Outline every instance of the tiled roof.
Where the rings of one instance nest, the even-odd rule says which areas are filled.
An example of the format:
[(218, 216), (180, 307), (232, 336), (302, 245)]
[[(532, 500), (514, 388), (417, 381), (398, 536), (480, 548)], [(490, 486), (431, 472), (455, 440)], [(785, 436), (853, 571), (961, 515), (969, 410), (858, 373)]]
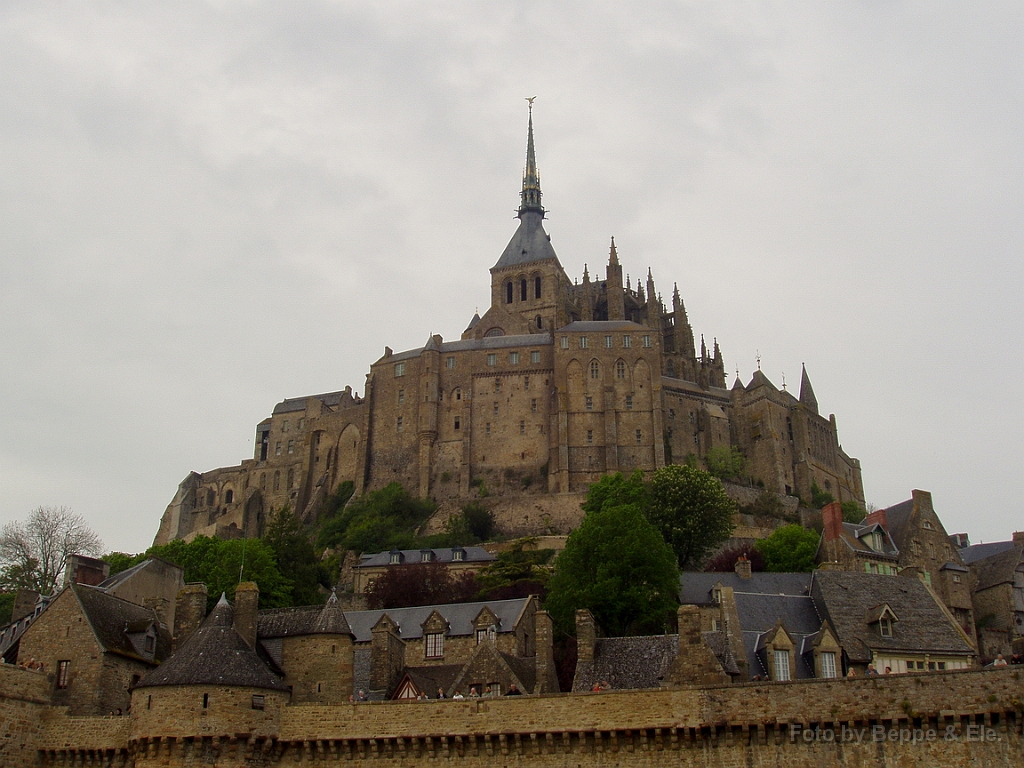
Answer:
[[(170, 637), (166, 627), (160, 627), (155, 614), (152, 610), (110, 595), (97, 588), (78, 584), (71, 587), (79, 601), (99, 642), (107, 651), (148, 662), (159, 661), (169, 655)], [(154, 626), (156, 637), (155, 659), (150, 659), (140, 653), (128, 636), (128, 632), (145, 632), (150, 626)]]
[(171, 658), (145, 676), (137, 687), (177, 685), (206, 685), (229, 686), (283, 690), (288, 689), (268, 668), (253, 649), (233, 629), (233, 608), (223, 596), (212, 612)]
[(1000, 584), (1013, 582), (1015, 570), (1024, 560), (1024, 548), (1020, 545), (1015, 545), (1010, 548), (974, 562), (973, 566), (978, 576), (977, 590), (987, 589)]
[[(872, 650), (881, 651), (929, 652), (970, 656), (974, 651), (940, 608), (924, 584), (914, 577), (898, 577), (849, 572), (819, 570), (813, 573), (811, 593), (818, 611), (833, 627), (841, 645), (854, 662), (870, 662)], [(886, 603), (899, 619), (893, 623), (892, 637), (881, 637), (874, 626), (867, 624), (867, 609)]]
[(521, 216), (520, 223), (508, 244), (492, 269), (499, 269), (518, 266), (545, 260), (554, 259), (557, 263), (557, 257), (553, 248), (550, 243), (550, 239), (544, 229), (542, 216), (534, 213), (526, 213)]
[[(431, 549), (433, 560), (440, 563), (463, 562), (490, 562), (496, 560), (495, 556), (478, 546), (463, 547), (464, 560), (456, 562), (453, 558), (454, 548), (437, 548)], [(354, 568), (382, 567), (389, 565), (392, 552), (388, 551), (363, 555)], [(402, 557), (402, 564), (413, 564), (421, 562), (423, 549), (400, 550)]]
[(977, 561), (1014, 548), (1014, 541), (1009, 541), (995, 542), (976, 544), (960, 549), (959, 553), (962, 559), (965, 564), (970, 564)]
[(633, 689), (658, 688), (678, 655), (679, 635), (656, 635), (635, 637), (601, 638), (596, 641), (593, 661), (578, 661), (573, 686), (573, 691), (590, 691), (596, 682), (608, 681), (613, 689)]
[(257, 634), (259, 639), (317, 634), (351, 634), (351, 630), (337, 597), (333, 593), (324, 606), (306, 606), (263, 610), (259, 612)]
[(498, 633), (512, 631), (532, 598), (519, 598), (507, 600), (388, 609), (384, 610), (348, 611), (345, 615), (356, 642), (369, 642), (372, 638), (372, 628), (385, 613), (400, 627), (400, 637), (405, 640), (422, 638), (421, 626), (435, 610), (443, 616), (449, 625), (448, 636), (466, 636), (474, 633), (473, 621), (484, 607), (488, 607), (499, 620)]
[(680, 575), (680, 584), (679, 599), (682, 604), (708, 604), (712, 602), (711, 591), (718, 582), (725, 587), (731, 587), (737, 593), (803, 595), (808, 593), (811, 577), (810, 573), (785, 573), (753, 572), (750, 579), (743, 579), (734, 572), (685, 572)]

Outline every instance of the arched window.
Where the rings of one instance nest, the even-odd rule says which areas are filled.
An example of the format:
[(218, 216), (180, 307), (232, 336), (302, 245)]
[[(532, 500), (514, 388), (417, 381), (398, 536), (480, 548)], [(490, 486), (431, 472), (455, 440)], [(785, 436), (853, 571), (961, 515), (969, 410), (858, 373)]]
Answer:
[(674, 362), (669, 358), (666, 362), (666, 376), (674, 378), (675, 376), (675, 367)]
[(277, 492), (280, 488), (280, 471), (275, 471), (274, 475), (273, 490)]
[(207, 505), (212, 506), (216, 503), (216, 495), (214, 490), (210, 489), (207, 493)]
[(294, 470), (289, 468), (287, 478), (287, 488), (289, 489), (293, 487), (294, 479)]
[(505, 303), (512, 303), (513, 299), (513, 285), (511, 281), (508, 281), (505, 286)]
[(230, 489), (225, 492), (225, 504), (229, 504), (233, 502), (233, 490)]
[(500, 337), (506, 335), (503, 329), (499, 327), (493, 327), (487, 331), (484, 335), (486, 337)]
[(616, 362), (616, 378), (620, 379), (624, 379), (626, 370), (624, 361), (620, 360)]
[(595, 360), (590, 363), (590, 379), (600, 379), (600, 369), (598, 361)]
[(521, 280), (520, 287), (520, 301), (526, 301), (528, 297), (527, 288), (527, 281), (525, 278)]
[(542, 293), (542, 287), (541, 276), (534, 277), (535, 298), (540, 300)]
[(537, 328), (540, 329), (543, 327), (542, 322), (542, 317), (538, 315), (536, 319)]

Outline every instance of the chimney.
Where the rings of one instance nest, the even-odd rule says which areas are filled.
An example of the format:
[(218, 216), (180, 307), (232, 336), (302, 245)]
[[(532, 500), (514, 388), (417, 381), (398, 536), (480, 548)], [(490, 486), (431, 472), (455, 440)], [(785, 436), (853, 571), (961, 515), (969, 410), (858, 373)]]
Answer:
[(64, 577), (64, 585), (73, 584), (82, 584), (92, 586), (98, 585), (108, 577), (110, 568), (109, 564), (102, 560), (82, 555), (75, 554), (68, 556)]
[(233, 627), (236, 633), (252, 648), (256, 646), (259, 591), (258, 586), (253, 582), (242, 582), (236, 588), (233, 615)]
[(838, 540), (842, 536), (843, 526), (842, 510), (839, 502), (832, 502), (821, 509), (823, 523), (824, 539), (827, 542)]
[[(970, 546), (969, 535), (966, 533), (956, 533), (951, 536), (954, 545), (957, 549), (961, 549)], [(1015, 534), (1015, 537), (1019, 535), (1024, 535), (1024, 534)]]
[(175, 652), (201, 624), (206, 615), (207, 595), (206, 585), (202, 583), (187, 584), (178, 594), (176, 600), (174, 627), (172, 629), (173, 636), (172, 648)]
[(535, 615), (536, 679), (537, 687), (534, 693), (555, 693), (559, 690), (553, 652), (553, 623), (549, 613), (546, 611), (538, 610)]
[(741, 554), (737, 560), (734, 567), (736, 574), (742, 579), (750, 579), (752, 574), (752, 567), (750, 562), (746, 556)]
[(39, 592), (25, 588), (21, 588), (17, 590), (10, 620), (11, 622), (15, 622), (23, 618), (32, 614), (35, 610), (40, 594)]
[(868, 513), (865, 519), (865, 524), (880, 524), (888, 532), (886, 509), (879, 509)]
[(1012, 541), (1016, 544), (1024, 544), (1024, 531), (1013, 532)]
[(586, 609), (578, 609), (575, 614), (575, 621), (577, 640), (577, 661), (593, 661), (597, 636), (597, 625), (592, 613)]

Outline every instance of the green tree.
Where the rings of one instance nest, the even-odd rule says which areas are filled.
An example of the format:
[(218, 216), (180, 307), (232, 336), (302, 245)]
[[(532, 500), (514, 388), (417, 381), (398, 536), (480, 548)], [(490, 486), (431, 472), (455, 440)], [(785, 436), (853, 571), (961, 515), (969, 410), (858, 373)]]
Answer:
[(325, 598), (319, 587), (329, 587), (330, 583), (326, 569), (316, 556), (309, 536), (300, 523), (287, 505), (272, 514), (262, 540), (272, 549), (280, 573), (287, 573), (291, 583), (289, 601), (290, 605), (310, 605), (322, 603)]
[(567, 634), (575, 634), (574, 618), (576, 609), (588, 608), (601, 627), (611, 636), (663, 632), (671, 622), (673, 610), (677, 604), (678, 576), (674, 555), (653, 525), (647, 521), (636, 505), (627, 504), (608, 507), (598, 512), (588, 513), (578, 528), (569, 535), (565, 548), (556, 561), (555, 572), (548, 584), (546, 605), (559, 629)]
[(119, 552), (110, 552), (101, 557), (110, 566), (109, 575), (114, 575), (128, 569), (141, 561), (142, 555), (135, 555)]
[(394, 547), (409, 548), (415, 543), (415, 532), (436, 509), (436, 504), (428, 499), (415, 499), (397, 482), (353, 500), (324, 521), (318, 537), (319, 546), (354, 550), (358, 552), (378, 552)]
[(819, 535), (813, 531), (796, 524), (791, 524), (777, 529), (768, 537), (756, 543), (756, 547), (765, 559), (765, 570), (771, 572), (809, 572), (815, 569), (815, 558), (819, 541)]
[(517, 541), (510, 549), (498, 553), (494, 562), (477, 573), (476, 580), (482, 599), (506, 599), (534, 594), (546, 596), (546, 586), (552, 571), (548, 564), (554, 554), (553, 550), (523, 549), (529, 540)]
[(811, 506), (816, 509), (820, 509), (830, 503), (834, 502), (834, 497), (830, 492), (822, 490), (817, 484), (816, 482), (812, 482), (811, 492), (812, 496), (811, 501)]
[(490, 540), (494, 532), (495, 522), (493, 513), (477, 501), (473, 501), (463, 507), (460, 514), (451, 516), (446, 523), (445, 545), (450, 546), (474, 544)]
[(736, 505), (726, 494), (719, 480), (706, 471), (683, 465), (669, 465), (654, 472), (649, 490), (649, 501), (646, 510), (647, 517), (660, 533), (676, 555), (679, 568), (684, 570), (697, 565), (712, 551), (729, 537), (733, 528), (733, 521)]
[(260, 606), (264, 608), (283, 607), (290, 605), (291, 582), (279, 572), (272, 548), (260, 539), (245, 539), (223, 540), (198, 535), (193, 541), (175, 540), (167, 544), (150, 548), (144, 555), (161, 557), (183, 568), (185, 583), (200, 582), (205, 583), (209, 592), (208, 609), (212, 607), (223, 591), (233, 600), (235, 588), (240, 581), (255, 581), (260, 589)]
[(705, 463), (709, 472), (714, 476), (721, 479), (739, 478), (744, 474), (745, 460), (739, 449), (733, 446), (717, 446), (710, 449), (705, 456)]
[(842, 517), (844, 522), (853, 523), (859, 523), (863, 521), (868, 513), (857, 501), (849, 500), (841, 503)]
[(627, 478), (621, 473), (604, 476), (596, 483), (589, 486), (587, 498), (581, 506), (586, 513), (598, 512), (608, 508), (625, 505), (638, 505), (641, 509), (649, 503), (648, 491), (644, 481), (644, 476), (642, 470), (636, 470)]

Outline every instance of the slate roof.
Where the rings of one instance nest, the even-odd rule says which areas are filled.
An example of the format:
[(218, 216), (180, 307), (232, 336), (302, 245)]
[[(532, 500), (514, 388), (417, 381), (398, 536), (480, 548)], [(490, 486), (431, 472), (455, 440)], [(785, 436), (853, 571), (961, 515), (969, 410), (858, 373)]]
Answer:
[(578, 661), (573, 684), (573, 691), (590, 691), (596, 682), (608, 681), (614, 690), (658, 688), (670, 669), (678, 654), (679, 635), (657, 635), (650, 636), (610, 638), (600, 638), (596, 640), (593, 661)]
[(736, 593), (803, 595), (808, 594), (811, 578), (810, 573), (783, 573), (753, 572), (750, 579), (744, 579), (734, 572), (685, 572), (680, 575), (680, 585), (679, 598), (681, 603), (699, 605), (712, 603), (711, 591), (718, 582), (725, 587), (731, 587)]
[(404, 671), (417, 687), (429, 697), (434, 698), (438, 689), (443, 689), (449, 697), (452, 693), (451, 688), (462, 669), (463, 665), (455, 664), (453, 665), (441, 665), (425, 667), (406, 667)]
[[(166, 658), (170, 649), (170, 637), (167, 628), (159, 625), (155, 613), (151, 610), (108, 594), (98, 588), (77, 584), (70, 587), (79, 601), (97, 639), (106, 651), (149, 663)], [(151, 625), (156, 627), (156, 646), (153, 659), (141, 654), (131, 641), (129, 633), (145, 632)]]
[[(443, 342), (440, 346), (440, 353), (473, 350), (483, 350), (530, 346), (534, 347), (549, 346), (553, 343), (550, 333), (536, 333), (485, 337), (481, 339), (465, 339)], [(380, 359), (374, 364), (379, 364), (403, 361), (418, 357), (423, 353), (424, 348), (418, 348), (395, 353)]]
[[(847, 654), (855, 662), (871, 661), (871, 651), (885, 652), (900, 651), (918, 653), (928, 652), (970, 656), (974, 651), (936, 603), (930, 592), (917, 578), (876, 575), (856, 572), (819, 571), (813, 573), (811, 592), (815, 604), (823, 619), (828, 620)], [(892, 638), (881, 637), (875, 627), (867, 623), (867, 610), (885, 603), (899, 619), (893, 623)]]
[[(312, 395), (286, 399), (276, 405), (273, 410), (273, 414), (277, 414), (301, 411), (305, 411), (307, 400), (316, 399), (322, 401), (325, 405), (333, 407), (339, 405), (347, 390), (339, 391)], [(356, 398), (349, 393), (355, 403), (360, 403), (362, 399)]]
[[(391, 551), (362, 555), (360, 561), (354, 568), (382, 567), (390, 564)], [(457, 562), (490, 562), (496, 560), (495, 556), (478, 546), (463, 547), (464, 560)], [(454, 562), (453, 555), (454, 548), (435, 548), (430, 550), (433, 554), (434, 562), (447, 563)], [(421, 562), (422, 549), (399, 550), (403, 557), (402, 564), (413, 564)]]
[(498, 633), (512, 631), (530, 602), (531, 597), (506, 600), (430, 606), (422, 606), (382, 610), (348, 611), (345, 615), (356, 642), (369, 642), (372, 638), (372, 628), (385, 612), (399, 627), (399, 636), (405, 640), (422, 638), (421, 626), (434, 610), (442, 615), (449, 624), (448, 636), (461, 636), (472, 635), (474, 631), (473, 621), (484, 607), (488, 607), (499, 620)]
[(913, 498), (885, 509), (886, 524), (891, 536), (898, 547), (903, 548), (909, 531), (909, 524), (914, 508)]
[(977, 561), (1006, 551), (1014, 548), (1014, 541), (993, 542), (972, 545), (958, 550), (961, 558), (965, 564), (971, 564)]
[(649, 327), (641, 325), (632, 321), (624, 320), (609, 320), (607, 321), (574, 321), (563, 327), (558, 329), (558, 332), (599, 332), (622, 331), (632, 331), (636, 332), (643, 331), (653, 331)]
[(557, 257), (553, 248), (550, 243), (550, 238), (543, 227), (543, 215), (539, 213), (526, 212), (521, 215), (521, 220), (519, 226), (496, 263), (492, 269), (502, 269), (552, 259), (557, 262)]
[(137, 687), (176, 685), (209, 685), (245, 687), (284, 691), (288, 688), (272, 673), (258, 655), (233, 629), (233, 608), (223, 596), (215, 608), (172, 657), (148, 674), (138, 683)]
[(976, 561), (973, 563), (978, 579), (976, 590), (984, 590), (1000, 584), (1013, 583), (1015, 570), (1024, 560), (1024, 547), (1015, 545), (1010, 548)]
[(262, 640), (270, 638), (316, 634), (351, 634), (351, 629), (336, 595), (333, 593), (324, 606), (307, 606), (262, 610), (258, 614), (257, 636)]
[(794, 678), (801, 679), (813, 677), (813, 671), (801, 654), (807, 639), (815, 637), (821, 628), (822, 620), (810, 595), (783, 595), (736, 593), (735, 599), (749, 670), (757, 670), (751, 674), (767, 674), (764, 664), (764, 654), (759, 652), (762, 640), (780, 622), (796, 645), (798, 651)]

